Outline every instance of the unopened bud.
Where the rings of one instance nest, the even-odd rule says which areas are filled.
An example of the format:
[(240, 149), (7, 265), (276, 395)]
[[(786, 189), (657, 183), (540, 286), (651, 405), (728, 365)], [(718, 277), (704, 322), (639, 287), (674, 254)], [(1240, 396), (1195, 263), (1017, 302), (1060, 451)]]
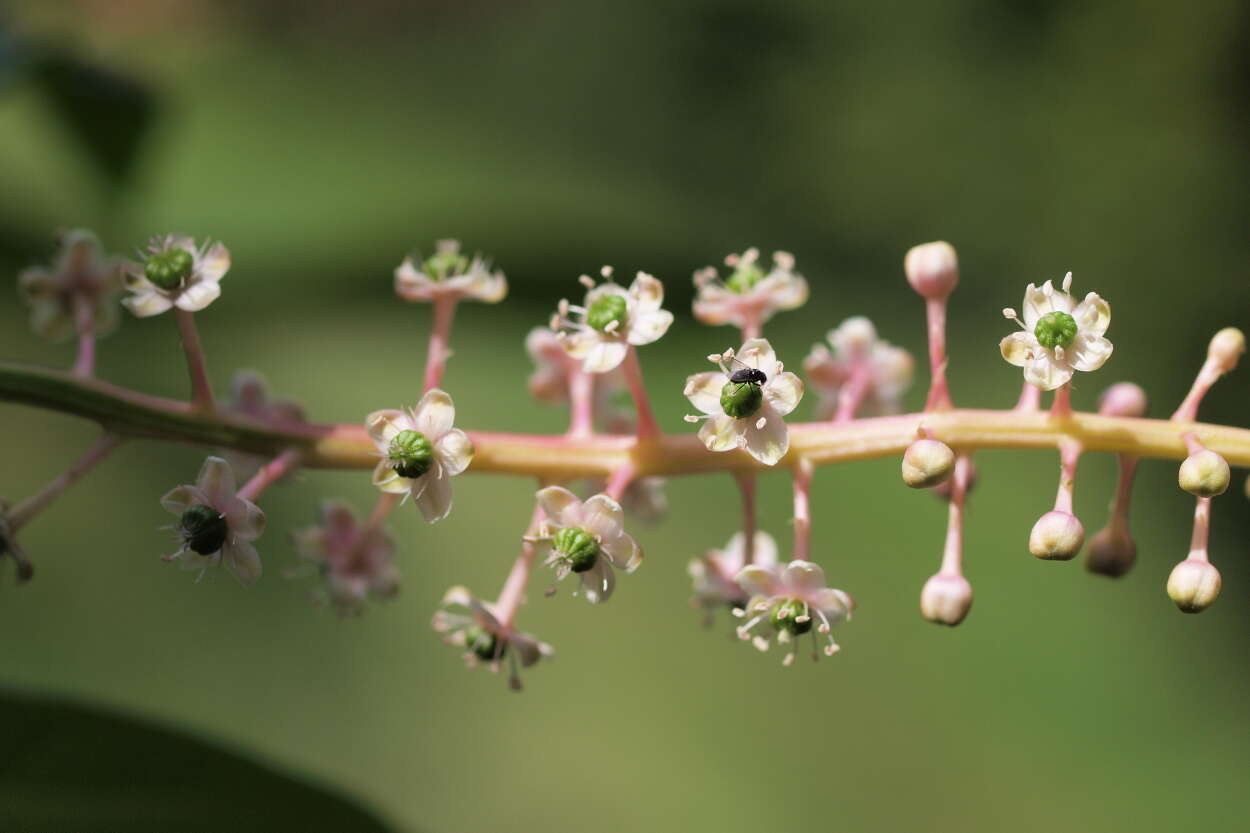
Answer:
[(1223, 372), (1229, 372), (1235, 368), (1241, 355), (1245, 352), (1246, 346), (1245, 337), (1240, 329), (1233, 327), (1228, 327), (1217, 332), (1210, 342), (1208, 350), (1208, 358), (1220, 362)]
[(1114, 578), (1124, 575), (1135, 564), (1137, 548), (1128, 530), (1121, 524), (1112, 524), (1101, 530), (1091, 539), (1086, 559), (1086, 567), (1090, 572)]
[(1145, 391), (1138, 385), (1130, 382), (1121, 382), (1113, 385), (1105, 390), (1099, 398), (1099, 413), (1107, 416), (1122, 417), (1143, 417), (1147, 410), (1147, 399)]
[(926, 438), (917, 440), (908, 447), (903, 457), (901, 468), (902, 479), (910, 488), (930, 488), (948, 479), (953, 469), (955, 460), (954, 452), (944, 442)]
[(905, 256), (904, 267), (908, 282), (916, 292), (927, 299), (938, 299), (947, 297), (955, 288), (959, 279), (957, 255), (953, 247), (944, 241), (939, 241), (916, 246), (910, 249)]
[(929, 578), (922, 590), (920, 604), (922, 615), (930, 622), (952, 626), (960, 624), (967, 615), (972, 604), (973, 596), (971, 585), (962, 575), (938, 573)]
[(1177, 564), (1170, 574), (1167, 584), (1168, 595), (1176, 604), (1181, 611), (1188, 613), (1198, 613), (1210, 606), (1218, 597), (1222, 583), (1219, 571), (1206, 560), (1191, 557)]
[(1070, 513), (1054, 510), (1043, 515), (1035, 524), (1031, 531), (1029, 539), (1029, 550), (1036, 557), (1047, 560), (1070, 560), (1078, 554), (1084, 541), (1084, 529), (1079, 520)]
[(1186, 491), (1199, 497), (1213, 497), (1221, 494), (1228, 489), (1231, 477), (1230, 467), (1222, 456), (1210, 450), (1204, 449), (1188, 456), (1179, 469), (1178, 480), (1180, 487)]

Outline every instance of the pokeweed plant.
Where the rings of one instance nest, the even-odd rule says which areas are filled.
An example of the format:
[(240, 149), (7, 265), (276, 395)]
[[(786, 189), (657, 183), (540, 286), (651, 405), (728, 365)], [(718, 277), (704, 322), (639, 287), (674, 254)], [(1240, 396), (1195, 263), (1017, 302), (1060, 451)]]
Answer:
[[(709, 619), (720, 609), (739, 619), (737, 635), (764, 651), (777, 644), (790, 665), (800, 640), (810, 635), (814, 657), (838, 652), (832, 629), (852, 617), (856, 603), (812, 560), (810, 489), (818, 467), (869, 458), (899, 456), (905, 485), (934, 490), (950, 507), (941, 565), (920, 591), (920, 613), (931, 622), (954, 627), (969, 615), (974, 593), (962, 570), (964, 515), (976, 473), (972, 454), (983, 448), (1054, 449), (1060, 457), (1060, 475), (1054, 507), (1040, 516), (1027, 538), (1027, 550), (1041, 560), (1071, 560), (1085, 545), (1085, 527), (1072, 511), (1077, 464), (1085, 451), (1117, 454), (1120, 474), (1107, 525), (1090, 539), (1086, 566), (1112, 578), (1128, 571), (1137, 557), (1128, 514), (1136, 465), (1142, 457), (1181, 459), (1178, 484), (1197, 499), (1190, 552), (1172, 571), (1165, 589), (1180, 611), (1198, 613), (1216, 601), (1222, 579), (1207, 554), (1212, 501), (1230, 486), (1230, 465), (1250, 466), (1250, 430), (1195, 422), (1209, 387), (1236, 365), (1246, 346), (1242, 332), (1232, 327), (1216, 333), (1189, 393), (1169, 420), (1147, 419), (1143, 389), (1125, 381), (1106, 388), (1096, 414), (1073, 411), (1069, 395), (1074, 374), (1098, 372), (1112, 356), (1110, 305), (1097, 294), (1072, 295), (1072, 276), (1026, 287), (1021, 309), (1003, 311), (1020, 329), (1001, 339), (1001, 356), (1024, 373), (1017, 405), (1007, 410), (956, 409), (947, 384), (946, 305), (959, 280), (956, 251), (944, 241), (919, 245), (905, 254), (903, 273), (925, 303), (930, 375), (927, 400), (921, 413), (898, 414), (914, 369), (911, 355), (881, 339), (867, 317), (848, 318), (807, 354), (801, 368), (815, 393), (817, 421), (790, 421), (807, 387), (779, 358), (762, 331), (773, 315), (805, 304), (810, 288), (785, 251), (763, 264), (755, 248), (725, 258), (726, 275), (711, 266), (694, 272), (694, 317), (705, 324), (736, 326), (741, 338), (708, 359), (716, 369), (690, 374), (684, 389), (698, 433), (665, 434), (652, 412), (637, 349), (661, 339), (672, 325), (661, 281), (640, 271), (626, 288), (608, 267), (580, 279), (585, 291), (579, 303), (561, 299), (547, 327), (535, 327), (525, 342), (536, 367), (527, 384), (535, 398), (568, 406), (568, 431), (548, 437), (461, 429), (443, 381), (456, 307), (463, 301), (498, 303), (507, 295), (507, 278), (480, 255), (467, 256), (456, 241), (440, 241), (430, 257), (408, 257), (394, 272), (398, 297), (433, 307), (423, 386), (404, 409), (377, 410), (355, 425), (311, 422), (297, 404), (272, 398), (260, 374), (241, 370), (226, 401), (216, 399), (194, 317), (217, 299), (231, 262), (226, 246), (181, 235), (157, 236), (132, 260), (107, 255), (89, 231), (65, 233), (52, 266), (27, 269), (17, 279), (36, 333), (51, 339), (77, 337), (77, 356), (69, 372), (0, 362), (0, 399), (72, 414), (98, 422), (104, 433), (82, 456), (39, 492), (15, 504), (0, 503), (0, 554), (14, 561), (19, 581), (30, 580), (34, 567), (17, 540), (24, 527), (125, 440), (173, 441), (213, 448), (194, 483), (175, 487), (159, 501), (174, 517), (178, 549), (163, 557), (200, 573), (222, 566), (246, 585), (261, 578), (265, 516), (259, 504), (269, 486), (302, 467), (370, 469), (378, 500), (363, 520), (344, 500), (325, 501), (318, 524), (291, 536), (302, 562), (322, 580), (322, 597), (345, 615), (396, 592), (399, 579), (387, 518), (407, 501), (431, 524), (453, 511), (453, 478), (467, 472), (517, 475), (539, 482), (532, 519), (519, 536), (519, 554), (493, 601), (453, 586), (433, 618), (433, 627), (472, 664), (507, 670), (512, 689), (520, 689), (518, 670), (553, 654), (552, 647), (517, 628), (532, 573), (540, 566), (551, 569), (550, 596), (565, 580), (591, 604), (609, 601), (619, 578), (640, 568), (644, 551), (627, 528), (627, 516), (653, 517), (665, 511), (663, 477), (721, 472), (734, 477), (741, 495), (741, 526), (726, 545), (689, 562), (694, 604)], [(139, 318), (173, 313), (187, 361), (191, 399), (172, 402), (94, 378), (96, 340), (115, 325), (120, 302)], [(756, 519), (756, 478), (774, 468), (789, 472), (793, 483), (794, 546), (787, 561)], [(565, 487), (576, 482), (593, 484), (586, 500)], [(1054, 392), (1049, 409), (1040, 406), (1043, 391)]]

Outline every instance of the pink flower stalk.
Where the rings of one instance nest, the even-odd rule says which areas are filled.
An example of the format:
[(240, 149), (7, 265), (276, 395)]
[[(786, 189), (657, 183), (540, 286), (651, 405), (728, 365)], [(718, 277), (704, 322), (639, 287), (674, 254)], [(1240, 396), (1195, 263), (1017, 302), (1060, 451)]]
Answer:
[(961, 623), (969, 612), (973, 600), (972, 587), (962, 573), (963, 529), (964, 510), (972, 473), (971, 456), (961, 455), (956, 459), (950, 481), (950, 497), (948, 507), (948, 525), (941, 567), (926, 583), (921, 594), (921, 611), (924, 618), (937, 624), (955, 626)]
[[(1135, 564), (1137, 549), (1131, 534), (1129, 520), (1132, 490), (1138, 461), (1133, 454), (1117, 454), (1119, 473), (1116, 490), (1111, 505), (1111, 513), (1107, 524), (1091, 538), (1085, 566), (1092, 572), (1114, 578), (1124, 575)], [(1099, 413), (1104, 416), (1141, 418), (1147, 411), (1147, 401), (1145, 391), (1134, 383), (1122, 382), (1109, 387), (1099, 398)]]
[(930, 386), (925, 407), (925, 411), (946, 410), (952, 407), (946, 373), (946, 343), (945, 338), (946, 310), (949, 296), (958, 284), (959, 274), (957, 255), (953, 247), (947, 243), (941, 241), (913, 247), (905, 256), (904, 268), (908, 281), (914, 290), (925, 299), (926, 305), (928, 348), (930, 363)]
[(1072, 440), (1064, 440), (1060, 442), (1061, 473), (1054, 509), (1041, 517), (1030, 532), (1029, 541), (1029, 550), (1035, 557), (1045, 560), (1069, 560), (1078, 554), (1084, 542), (1084, 528), (1072, 512), (1076, 469), (1082, 448), (1079, 442)]

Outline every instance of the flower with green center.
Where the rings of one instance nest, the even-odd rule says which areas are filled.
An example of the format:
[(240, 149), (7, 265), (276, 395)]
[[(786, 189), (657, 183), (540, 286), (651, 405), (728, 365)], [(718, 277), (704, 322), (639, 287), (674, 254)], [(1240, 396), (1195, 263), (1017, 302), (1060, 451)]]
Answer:
[(142, 254), (143, 264), (126, 264), (124, 277), (126, 288), (131, 294), (122, 302), (137, 317), (147, 317), (160, 314), (174, 307), (191, 312), (202, 310), (218, 298), (221, 292), (219, 283), (230, 267), (230, 253), (222, 244), (206, 241), (198, 246), (193, 238), (183, 235), (167, 235), (153, 239)]
[[(749, 619), (737, 629), (739, 638), (752, 641), (759, 650), (766, 651), (773, 639), (780, 645), (788, 646), (798, 637), (814, 630), (813, 644), (822, 636), (825, 640), (823, 653), (830, 657), (840, 649), (831, 636), (832, 626), (844, 620), (850, 621), (855, 605), (854, 600), (843, 591), (827, 587), (824, 571), (816, 563), (796, 559), (784, 565), (751, 564), (742, 568), (737, 575), (737, 583), (750, 599), (744, 611), (738, 615)], [(787, 666), (795, 659), (795, 650), (790, 647), (783, 661)]]
[(1060, 290), (1056, 290), (1048, 280), (1040, 289), (1031, 284), (1026, 289), (1021, 319), (1013, 309), (1003, 310), (1004, 317), (1018, 322), (1022, 330), (1003, 339), (999, 347), (1003, 358), (1013, 365), (1023, 368), (1026, 382), (1046, 390), (1053, 390), (1069, 382), (1076, 371), (1089, 372), (1099, 369), (1111, 355), (1114, 346), (1104, 336), (1110, 321), (1110, 306), (1095, 293), (1090, 293), (1078, 304), (1070, 293), (1072, 275), (1068, 272)]
[(552, 486), (539, 491), (536, 497), (545, 517), (535, 536), (526, 540), (543, 543), (550, 547), (550, 553), (544, 563), (555, 569), (557, 582), (574, 573), (580, 576), (584, 596), (592, 603), (606, 601), (612, 593), (615, 585), (614, 567), (631, 574), (641, 564), (643, 553), (632, 537), (625, 532), (623, 512), (618, 502), (605, 494), (597, 494), (582, 503), (573, 493), (562, 487)]
[(293, 542), (301, 560), (324, 581), (324, 590), (317, 596), (318, 601), (329, 601), (342, 616), (359, 615), (368, 599), (388, 599), (398, 592), (400, 575), (393, 562), (395, 543), (383, 524), (362, 524), (348, 504), (340, 500), (326, 500), (321, 505), (318, 525), (293, 532)]
[(461, 253), (461, 243), (456, 240), (442, 240), (437, 242), (435, 254), (423, 260), (419, 257), (409, 256), (396, 269), (394, 275), (396, 295), (409, 302), (432, 302), (440, 299), (469, 300), (495, 304), (505, 298), (508, 287), (503, 271), (492, 271), (489, 262), (478, 253), (471, 258)]
[(89, 231), (78, 229), (65, 233), (61, 238), (59, 249), (51, 267), (30, 267), (18, 275), (18, 291), (31, 308), (30, 326), (37, 335), (51, 341), (61, 341), (70, 337), (76, 332), (78, 307), (85, 304), (91, 315), (91, 328), (94, 335), (100, 336), (112, 331), (118, 320), (116, 300), (121, 288), (124, 263), (120, 258), (106, 257), (96, 236)]
[(210, 567), (222, 565), (244, 584), (254, 583), (260, 576), (262, 569), (259, 556), (251, 542), (264, 533), (265, 515), (254, 503), (236, 496), (236, 480), (226, 460), (210, 456), (203, 465), (195, 484), (180, 486), (167, 493), (161, 500), (162, 506), (180, 518), (174, 528), (180, 542), (180, 550), (163, 558), (168, 561), (178, 560), (184, 568), (200, 570), (201, 574)]
[(444, 642), (463, 649), (463, 657), (469, 668), (484, 665), (493, 672), (500, 672), (504, 660), (508, 662), (510, 670), (509, 680), (512, 690), (521, 690), (519, 667), (530, 667), (541, 659), (555, 655), (552, 647), (529, 634), (517, 631), (499, 620), (494, 605), (480, 600), (465, 587), (458, 586), (448, 589), (431, 623), (435, 630), (443, 635)]
[[(684, 393), (701, 414), (686, 416), (688, 422), (703, 422), (698, 435), (709, 450), (720, 452), (741, 448), (765, 465), (775, 465), (788, 451), (790, 437), (783, 417), (792, 412), (802, 398), (804, 386), (797, 376), (784, 370), (766, 339), (749, 339), (736, 354), (732, 349), (707, 358), (720, 366), (720, 371), (696, 374), (688, 377)], [(759, 370), (766, 379), (760, 384), (755, 381), (733, 382), (731, 376), (745, 370)]]
[(741, 254), (731, 254), (725, 258), (725, 264), (733, 270), (727, 279), (721, 280), (715, 267), (706, 267), (694, 272), (694, 283), (697, 291), (693, 306), (694, 316), (703, 323), (715, 325), (729, 324), (740, 327), (761, 325), (779, 311), (796, 309), (808, 301), (809, 289), (806, 280), (794, 270), (794, 256), (782, 251), (774, 252), (772, 268), (766, 271), (759, 263), (759, 250), (752, 248)]
[(472, 459), (473, 447), (466, 433), (453, 427), (455, 411), (451, 397), (440, 389), (433, 389), (426, 393), (415, 408), (407, 411), (387, 410), (374, 412), (366, 419), (366, 428), (381, 458), (373, 472), (373, 482), (380, 490), (410, 496), (430, 524), (445, 518), (451, 510), (452, 498), (451, 478), (467, 469)]
[(828, 346), (821, 344), (814, 345), (803, 363), (806, 380), (818, 395), (814, 414), (818, 420), (834, 417), (842, 393), (855, 380), (865, 386), (860, 407), (856, 411), (857, 416), (877, 416), (901, 412), (902, 399), (913, 380), (914, 360), (908, 351), (879, 338), (874, 324), (867, 317), (855, 316), (845, 320), (827, 334)]
[(589, 276), (582, 276), (582, 284), (589, 288), (582, 306), (571, 305), (566, 299), (561, 301), (551, 323), (568, 355), (582, 363), (582, 368), (586, 373), (600, 374), (609, 372), (621, 365), (631, 347), (654, 343), (666, 333), (673, 320), (672, 313), (662, 308), (664, 294), (662, 282), (648, 274), (639, 271), (628, 289), (614, 282), (611, 268), (606, 266), (600, 270), (606, 282), (597, 285)]
[(589, 306), (586, 316), (586, 323), (593, 328), (601, 332), (607, 332), (611, 329), (618, 329), (624, 326), (626, 322), (628, 305), (626, 299), (620, 295), (610, 294), (604, 294), (594, 300)]
[[(742, 531), (734, 534), (722, 550), (708, 550), (702, 557), (690, 560), (687, 570), (693, 582), (693, 596), (690, 604), (705, 611), (705, 624), (711, 624), (712, 613), (729, 605), (732, 609), (744, 610), (749, 599), (748, 594), (738, 585), (736, 578), (739, 572), (746, 564), (746, 539)], [(778, 564), (778, 548), (772, 536), (762, 531), (756, 531), (753, 542), (752, 564), (771, 569)]]

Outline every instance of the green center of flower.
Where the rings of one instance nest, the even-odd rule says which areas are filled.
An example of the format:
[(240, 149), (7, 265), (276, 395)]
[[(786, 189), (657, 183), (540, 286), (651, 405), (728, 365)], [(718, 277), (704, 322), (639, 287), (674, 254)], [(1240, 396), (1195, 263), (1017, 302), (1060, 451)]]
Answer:
[(756, 384), (728, 382), (721, 388), (720, 403), (724, 413), (734, 418), (744, 418), (752, 416), (760, 409), (763, 399), (762, 388)]
[(619, 295), (611, 294), (606, 294), (598, 297), (591, 303), (587, 312), (586, 321), (589, 326), (601, 332), (606, 332), (613, 322), (616, 322), (618, 331), (625, 326), (627, 313), (627, 303), (625, 298)]
[(599, 545), (595, 538), (584, 529), (577, 527), (564, 527), (557, 532), (553, 539), (553, 548), (565, 558), (572, 572), (579, 573), (587, 571), (595, 565), (599, 554)]
[[(770, 622), (777, 631), (786, 631), (793, 635), (800, 635), (808, 632), (812, 629), (813, 623), (806, 605), (801, 600), (789, 599), (776, 604), (770, 613)], [(802, 622), (796, 622), (796, 618), (805, 615), (810, 617)]]
[(168, 291), (178, 288), (190, 277), (194, 266), (194, 259), (192, 253), (180, 248), (172, 248), (152, 255), (146, 260), (144, 271), (146, 279), (159, 288)]
[(1052, 311), (1039, 319), (1034, 330), (1034, 334), (1040, 344), (1047, 349), (1053, 349), (1059, 346), (1065, 348), (1071, 345), (1075, 339), (1078, 331), (1077, 324), (1072, 316), (1064, 312)]
[(447, 251), (437, 253), (424, 261), (423, 270), (426, 274), (439, 281), (444, 280), (450, 276), (461, 274), (467, 270), (469, 261), (467, 257), (456, 251)]
[(465, 630), (465, 644), (467, 649), (484, 661), (490, 661), (502, 658), (506, 652), (507, 644), (506, 641), (497, 656), (496, 652), (499, 647), (498, 639), (494, 634), (478, 625), (472, 625)]
[(208, 555), (218, 552), (225, 543), (228, 533), (228, 525), (226, 519), (212, 507), (204, 505), (192, 505), (182, 515), (179, 522), (179, 529), (186, 547), (201, 555)]
[(735, 293), (742, 294), (751, 291), (766, 275), (754, 262), (740, 264), (734, 272), (725, 282), (726, 287)]
[(418, 478), (430, 470), (433, 460), (433, 448), (431, 443), (423, 433), (413, 430), (404, 430), (395, 435), (388, 448), (387, 455), (393, 469), (399, 476), (407, 478)]

